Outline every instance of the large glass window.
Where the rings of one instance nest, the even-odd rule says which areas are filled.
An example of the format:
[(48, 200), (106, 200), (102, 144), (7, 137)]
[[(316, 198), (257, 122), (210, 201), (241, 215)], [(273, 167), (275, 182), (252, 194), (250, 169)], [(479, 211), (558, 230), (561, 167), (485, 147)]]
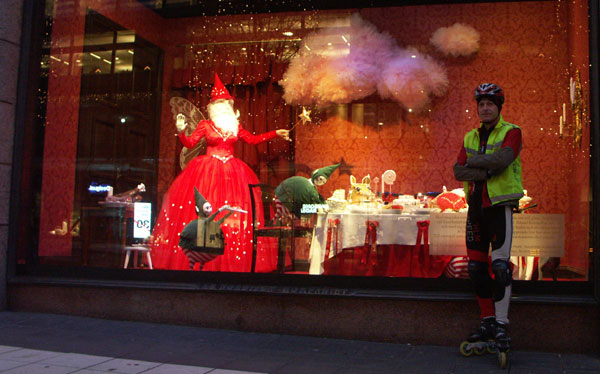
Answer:
[(453, 170), (467, 132), (481, 126), (473, 89), (488, 81), (500, 85), (506, 98), (500, 112), (504, 120), (520, 127), (522, 135), (520, 156), (524, 196), (516, 196), (511, 262), (514, 279), (532, 281), (588, 281), (590, 248), (590, 150), (587, 3), (583, 1), (484, 2), (339, 9), (305, 9), (297, 5), (275, 11), (204, 5), (180, 1), (124, 1), (47, 0), (40, 66), (39, 106), (25, 151), (34, 161), (25, 165), (23, 214), (29, 218), (19, 242), (17, 262), (28, 265), (186, 271), (238, 272), (419, 278), (467, 278), (465, 236), (467, 197)]

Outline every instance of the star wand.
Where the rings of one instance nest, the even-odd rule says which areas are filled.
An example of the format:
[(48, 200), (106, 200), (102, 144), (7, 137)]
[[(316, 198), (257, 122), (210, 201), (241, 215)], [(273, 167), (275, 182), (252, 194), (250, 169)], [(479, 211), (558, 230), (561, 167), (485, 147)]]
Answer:
[(296, 123), (289, 129), (290, 133), (298, 124), (302, 123), (303, 125), (307, 123), (311, 123), (312, 121), (310, 117), (310, 112), (312, 112), (308, 110), (307, 111), (305, 107), (302, 108), (302, 112), (299, 116), (300, 119), (296, 121)]

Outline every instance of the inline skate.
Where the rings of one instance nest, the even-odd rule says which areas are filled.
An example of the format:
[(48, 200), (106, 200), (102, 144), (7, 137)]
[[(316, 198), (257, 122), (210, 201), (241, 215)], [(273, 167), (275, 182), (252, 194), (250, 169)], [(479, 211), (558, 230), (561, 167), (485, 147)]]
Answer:
[(508, 336), (508, 324), (501, 322), (496, 322), (495, 335), (496, 352), (497, 356), (498, 363), (501, 369), (508, 368), (510, 367), (510, 339)]
[(460, 344), (460, 352), (463, 356), (468, 357), (474, 353), (477, 355), (482, 355), (486, 353), (495, 353), (496, 351), (495, 331), (496, 321), (494, 317), (487, 317), (482, 319), (480, 325), (475, 332), (470, 335), (467, 339)]

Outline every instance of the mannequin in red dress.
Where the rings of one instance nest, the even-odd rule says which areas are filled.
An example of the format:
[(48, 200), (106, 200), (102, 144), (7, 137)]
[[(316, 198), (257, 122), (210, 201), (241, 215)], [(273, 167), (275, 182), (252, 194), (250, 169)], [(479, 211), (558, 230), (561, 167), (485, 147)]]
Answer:
[[(184, 146), (191, 148), (205, 137), (207, 144), (207, 154), (194, 158), (176, 178), (164, 196), (162, 207), (154, 227), (152, 238), (152, 260), (156, 268), (162, 269), (183, 270), (189, 269), (188, 259), (178, 245), (180, 233), (186, 225), (197, 217), (194, 200), (194, 186), (209, 201), (216, 207), (227, 205), (247, 210), (247, 214), (236, 212), (223, 223), (222, 228), (226, 240), (225, 254), (204, 265), (204, 271), (224, 271), (245, 272), (250, 271), (252, 254), (251, 202), (248, 184), (260, 183), (258, 178), (249, 166), (233, 156), (233, 145), (240, 139), (249, 144), (258, 144), (277, 137), (289, 140), (289, 131), (282, 129), (255, 136), (241, 127), (238, 120), (239, 114), (233, 111), (233, 99), (215, 73), (215, 84), (211, 92), (211, 100), (207, 107), (210, 120), (201, 121), (190, 136), (186, 136), (184, 130), (186, 126), (184, 116), (179, 115), (177, 122), (178, 136)], [(259, 246), (257, 255), (256, 272), (268, 272), (274, 270), (277, 262), (276, 248), (265, 246)]]

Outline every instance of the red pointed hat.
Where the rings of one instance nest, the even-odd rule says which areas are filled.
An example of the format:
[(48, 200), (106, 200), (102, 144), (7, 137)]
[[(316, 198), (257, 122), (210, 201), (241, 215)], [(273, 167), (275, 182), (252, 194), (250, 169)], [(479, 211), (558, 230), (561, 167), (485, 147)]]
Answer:
[(215, 75), (214, 85), (211, 92), (211, 96), (210, 103), (220, 99), (233, 100), (233, 97), (231, 96), (226, 88), (221, 81), (216, 72)]

